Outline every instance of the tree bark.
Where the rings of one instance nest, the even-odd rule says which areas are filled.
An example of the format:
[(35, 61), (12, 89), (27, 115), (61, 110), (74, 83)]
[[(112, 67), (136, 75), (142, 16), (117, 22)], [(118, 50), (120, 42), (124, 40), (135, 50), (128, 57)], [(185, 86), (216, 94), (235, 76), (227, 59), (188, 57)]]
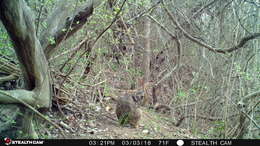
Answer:
[(150, 94), (150, 88), (147, 86), (151, 79), (150, 80), (151, 76), (150, 66), (151, 62), (151, 45), (150, 40), (151, 26), (151, 22), (149, 18), (147, 17), (145, 17), (144, 32), (144, 50), (143, 59), (144, 77), (144, 86), (143, 84), (144, 92), (144, 99), (142, 104), (145, 105), (147, 105), (151, 99)]
[(144, 48), (144, 56), (143, 54), (144, 58), (144, 77), (145, 83), (148, 82), (149, 82), (150, 78), (150, 72), (151, 52), (150, 40), (151, 24), (150, 20), (147, 16), (145, 19), (145, 26), (144, 24), (145, 29), (145, 33)]

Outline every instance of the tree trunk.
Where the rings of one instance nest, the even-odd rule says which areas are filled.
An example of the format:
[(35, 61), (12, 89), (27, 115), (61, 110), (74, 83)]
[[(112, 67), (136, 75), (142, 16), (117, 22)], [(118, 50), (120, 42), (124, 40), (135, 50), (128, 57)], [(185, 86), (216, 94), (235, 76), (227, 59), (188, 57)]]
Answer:
[[(45, 57), (43, 50), (39, 41), (36, 35), (34, 22), (32, 17), (32, 13), (29, 8), (23, 0), (0, 0), (0, 16), (1, 20), (5, 27), (13, 43), (16, 54), (20, 63), (21, 71), (24, 78), (25, 85), (24, 90), (20, 90), (0, 91), (0, 103), (19, 103), (23, 102), (37, 108), (49, 107), (51, 102), (50, 97), (50, 85), (49, 78), (48, 63)], [(18, 118), (22, 118), (22, 135), (28, 138), (37, 138), (37, 135), (35, 135), (34, 128), (32, 122), (32, 114), (27, 108), (23, 106), (18, 106), (23, 115)], [(17, 136), (17, 129), (10, 129), (13, 133)], [(3, 131), (2, 130), (0, 134), (1, 136)], [(18, 121), (21, 119), (17, 119)]]
[(151, 52), (150, 40), (151, 24), (150, 20), (147, 16), (145, 19), (145, 26), (144, 24), (145, 30), (144, 51), (144, 63), (143, 61), (144, 69), (144, 79), (145, 83), (150, 81), (150, 72)]
[(150, 80), (151, 74), (150, 68), (151, 60), (151, 51), (150, 40), (151, 24), (150, 20), (147, 16), (145, 19), (144, 30), (144, 50), (143, 59), (144, 77), (144, 87), (143, 85), (144, 91), (144, 96), (143, 105), (147, 105), (148, 103), (151, 98), (149, 92), (150, 94), (150, 88), (147, 86), (151, 79)]

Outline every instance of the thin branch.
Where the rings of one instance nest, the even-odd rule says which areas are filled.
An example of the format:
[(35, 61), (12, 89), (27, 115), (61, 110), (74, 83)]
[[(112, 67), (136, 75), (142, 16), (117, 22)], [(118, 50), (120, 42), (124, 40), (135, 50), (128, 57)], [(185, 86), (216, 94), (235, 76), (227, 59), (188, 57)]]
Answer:
[(149, 9), (145, 10), (139, 14), (128, 20), (126, 21), (129, 22), (133, 21), (145, 15), (151, 11), (152, 10), (163, 1), (161, 0), (159, 0), (159, 1), (150, 7)]
[[(251, 115), (247, 114), (251, 112), (248, 112), (248, 113), (241, 109), (240, 106), (239, 106), (235, 103), (232, 101), (231, 102), (234, 106), (235, 104), (235, 106), (238, 110), (240, 112), (247, 118), (251, 121), (252, 121), (253, 124), (259, 129), (260, 129), (260, 125), (258, 125), (256, 121), (249, 116)], [(260, 94), (259, 90), (258, 92), (256, 92), (245, 97), (245, 98), (249, 97), (253, 97), (251, 96), (255, 97), (255, 95), (260, 95), (259, 92)]]
[(252, 98), (254, 98), (260, 96), (260, 91), (256, 91), (256, 92), (251, 93), (243, 97), (242, 98), (242, 99), (244, 102)]
[(251, 121), (252, 121), (253, 124), (259, 129), (260, 129), (260, 125), (258, 125), (256, 121), (249, 116), (248, 114), (243, 111), (239, 109), (240, 112), (247, 118)]
[(256, 2), (255, 0), (255, 2), (252, 0), (245, 0), (243, 1), (253, 5), (257, 8), (260, 8), (260, 2)]
[(177, 39), (175, 35), (171, 32), (164, 26), (154, 18), (150, 15), (146, 15), (153, 21), (162, 29), (170, 36), (174, 39)]
[[(187, 115), (183, 117), (186, 118), (191, 117), (195, 117), (195, 116), (205, 120), (214, 121), (223, 120), (223, 117), (212, 117), (207, 115), (203, 116), (205, 115)], [(230, 115), (226, 118), (232, 118), (237, 116), (240, 114), (232, 114), (234, 115)]]
[(0, 77), (0, 84), (6, 81), (14, 80), (18, 78), (17, 77), (15, 73), (9, 75), (8, 76)]
[(248, 33), (250, 33), (250, 31), (246, 28), (242, 22), (241, 18), (239, 16), (238, 11), (240, 11), (239, 5), (235, 3), (234, 10), (235, 8), (234, 13), (235, 11), (235, 17), (236, 15), (239, 25)]
[(197, 15), (202, 11), (216, 2), (220, 0), (212, 0), (214, 1), (210, 2), (207, 4), (203, 6), (192, 15), (191, 18), (193, 18)]
[(153, 86), (157, 86), (158, 85), (163, 81), (167, 79), (169, 76), (170, 78), (170, 74), (171, 76), (173, 72), (180, 67), (182, 66), (177, 65), (163, 77), (162, 76), (161, 80), (157, 81)]
[(119, 10), (112, 21), (111, 24), (106, 27), (98, 36), (95, 40), (92, 45), (93, 48), (96, 43), (103, 35), (115, 22), (118, 18), (120, 13), (121, 13), (122, 10), (124, 5), (125, 5), (126, 0), (124, 0), (124, 1)]
[(40, 21), (43, 9), (45, 5), (44, 4), (44, 0), (41, 0), (40, 3), (41, 7), (40, 5), (39, 15), (38, 13), (38, 19), (37, 17), (38, 21), (36, 27), (36, 36), (38, 36), (39, 30)]

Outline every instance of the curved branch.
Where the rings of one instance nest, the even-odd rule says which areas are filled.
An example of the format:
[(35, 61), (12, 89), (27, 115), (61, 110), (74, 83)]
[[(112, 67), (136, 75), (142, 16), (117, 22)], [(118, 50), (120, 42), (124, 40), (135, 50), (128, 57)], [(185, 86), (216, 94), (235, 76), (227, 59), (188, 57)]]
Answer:
[[(228, 52), (229, 53), (234, 51), (240, 48), (241, 48), (250, 40), (257, 39), (255, 38), (260, 37), (260, 33), (256, 33), (252, 34), (241, 39), (241, 40), (237, 45), (232, 47), (228, 49), (220, 50), (215, 50), (217, 51), (223, 51), (224, 53)], [(219, 52), (221, 53), (223, 52)]]
[(14, 73), (7, 76), (1, 77), (0, 78), (0, 84), (7, 81), (14, 80), (18, 78), (16, 74)]
[(120, 13), (121, 13), (122, 10), (126, 2), (126, 0), (124, 0), (121, 6), (120, 7), (119, 11), (117, 12), (114, 18), (110, 24), (110, 25), (107, 26), (97, 37), (93, 42), (92, 47), (93, 48), (97, 42), (103, 35), (104, 33), (105, 35), (105, 33), (115, 22), (118, 18)]
[(18, 103), (23, 104), (19, 101), (21, 101), (28, 104), (32, 106), (36, 106), (34, 105), (35, 103), (35, 93), (32, 91), (17, 89), (19, 90), (7, 90), (9, 91), (4, 90), (0, 90), (0, 103)]
[(154, 18), (150, 15), (146, 15), (153, 21), (163, 30), (173, 39), (177, 39), (175, 35), (172, 33), (164, 26)]

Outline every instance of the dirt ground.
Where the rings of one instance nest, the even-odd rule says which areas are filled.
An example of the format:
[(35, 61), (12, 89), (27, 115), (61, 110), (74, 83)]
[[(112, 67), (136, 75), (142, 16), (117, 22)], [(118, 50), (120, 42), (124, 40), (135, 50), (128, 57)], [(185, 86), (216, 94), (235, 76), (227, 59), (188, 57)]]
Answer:
[[(184, 129), (175, 126), (175, 121), (171, 115), (167, 115), (156, 112), (150, 109), (144, 107), (140, 108), (142, 115), (138, 128), (133, 128), (129, 126), (123, 126), (118, 123), (115, 113), (115, 109), (112, 108), (107, 111), (107, 107), (103, 107), (98, 105), (92, 105), (92, 107), (89, 106), (82, 111), (78, 113), (74, 111), (63, 110), (65, 116), (59, 116), (61, 115), (60, 111), (49, 113), (49, 117), (59, 117), (56, 122), (65, 132), (66, 138), (75, 139), (166, 139), (189, 138), (194, 138), (190, 132)], [(47, 134), (55, 137), (56, 138), (64, 138), (56, 128), (50, 127), (51, 131)], [(111, 107), (116, 107), (112, 103)], [(66, 119), (62, 118), (62, 117), (66, 116)], [(46, 137), (50, 139), (50, 136)], [(48, 131), (48, 129), (44, 132)]]

